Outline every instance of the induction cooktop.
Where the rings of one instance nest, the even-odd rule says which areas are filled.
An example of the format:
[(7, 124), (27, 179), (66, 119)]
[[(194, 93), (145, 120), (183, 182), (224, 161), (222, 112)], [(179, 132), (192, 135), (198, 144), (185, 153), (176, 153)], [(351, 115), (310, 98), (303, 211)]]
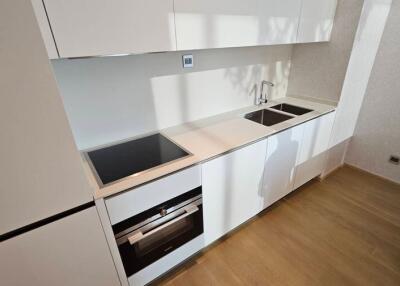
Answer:
[(142, 172), (173, 161), (191, 155), (162, 135), (158, 133), (152, 135), (103, 148), (88, 152), (87, 155), (100, 180), (103, 185), (109, 184), (129, 176), (136, 175)]

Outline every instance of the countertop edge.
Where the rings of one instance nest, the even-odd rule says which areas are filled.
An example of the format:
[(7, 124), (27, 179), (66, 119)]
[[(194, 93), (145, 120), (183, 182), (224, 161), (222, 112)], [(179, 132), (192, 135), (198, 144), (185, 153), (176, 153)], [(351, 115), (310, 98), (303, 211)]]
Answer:
[[(271, 136), (278, 134), (286, 130), (315, 119), (335, 111), (337, 107), (335, 106), (323, 104), (327, 107), (329, 106), (326, 111), (320, 111), (314, 116), (306, 118), (303, 120), (291, 125), (261, 136), (242, 144), (239, 146), (231, 148), (223, 152), (216, 154), (204, 159), (196, 158), (195, 154), (189, 157), (191, 160), (187, 163), (181, 161), (174, 163), (175, 166), (168, 171), (164, 172), (161, 171), (161, 175), (157, 175), (150, 179), (137, 183), (133, 182), (128, 178), (124, 181), (100, 188), (98, 184), (89, 162), (88, 161), (86, 156), (82, 153), (82, 159), (85, 171), (90, 183), (94, 190), (94, 200), (104, 199), (123, 193), (150, 183), (152, 182), (173, 174), (200, 164), (207, 162), (236, 151), (266, 139)], [(290, 101), (289, 97), (285, 97), (280, 100), (273, 101), (273, 103), (278, 103)], [(164, 133), (162, 129), (159, 132), (173, 141), (175, 141)], [(312, 100), (300, 99), (303, 101), (308, 101), (312, 104)], [(232, 112), (241, 112), (239, 110)], [(264, 107), (261, 105), (260, 109)], [(223, 122), (224, 118), (220, 121)], [(296, 104), (300, 106), (302, 104)], [(111, 187), (114, 190), (110, 190)], [(207, 120), (208, 118), (203, 119)]]

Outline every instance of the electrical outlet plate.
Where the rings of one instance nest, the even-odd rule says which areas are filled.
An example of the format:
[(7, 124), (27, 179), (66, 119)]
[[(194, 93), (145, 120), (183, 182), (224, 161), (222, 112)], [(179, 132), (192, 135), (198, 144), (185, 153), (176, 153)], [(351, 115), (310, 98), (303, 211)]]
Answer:
[(393, 155), (391, 155), (389, 159), (389, 162), (395, 165), (399, 165), (400, 163), (400, 157)]
[(191, 55), (183, 55), (182, 60), (183, 58), (183, 67), (186, 68), (193, 68), (194, 64), (193, 59), (193, 55), (189, 54)]

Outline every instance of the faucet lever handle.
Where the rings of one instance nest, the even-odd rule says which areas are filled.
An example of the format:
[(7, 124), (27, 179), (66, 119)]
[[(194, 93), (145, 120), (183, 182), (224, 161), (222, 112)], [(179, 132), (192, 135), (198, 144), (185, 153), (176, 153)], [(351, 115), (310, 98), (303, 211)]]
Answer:
[(264, 85), (269, 85), (267, 86), (273, 87), (274, 85), (275, 84), (269, 81), (263, 80), (261, 84), (261, 91), (260, 96), (258, 100), (258, 104), (266, 103), (268, 101), (267, 94), (266, 94), (264, 98), (263, 94), (264, 96)]

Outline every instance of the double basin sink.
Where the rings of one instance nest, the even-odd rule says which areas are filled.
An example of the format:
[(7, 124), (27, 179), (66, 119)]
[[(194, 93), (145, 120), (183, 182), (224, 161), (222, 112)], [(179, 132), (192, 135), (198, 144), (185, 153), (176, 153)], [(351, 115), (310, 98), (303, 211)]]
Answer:
[(268, 109), (263, 109), (253, 112), (246, 114), (244, 117), (249, 120), (262, 124), (266, 126), (271, 126), (285, 121), (294, 118), (294, 116), (271, 110), (269, 109), (275, 109), (287, 113), (299, 116), (314, 111), (312, 110), (284, 103), (273, 106)]

